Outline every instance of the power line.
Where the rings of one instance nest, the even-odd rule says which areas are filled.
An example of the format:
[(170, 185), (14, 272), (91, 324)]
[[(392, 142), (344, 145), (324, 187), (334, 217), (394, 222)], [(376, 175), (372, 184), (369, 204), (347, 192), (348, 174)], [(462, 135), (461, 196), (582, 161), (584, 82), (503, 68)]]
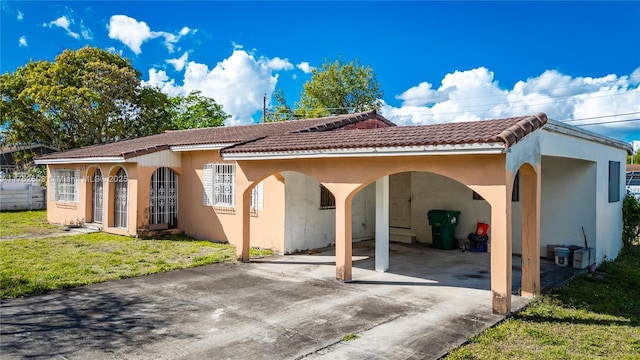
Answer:
[[(496, 107), (501, 105), (508, 106), (508, 108), (519, 108), (549, 105), (551, 104), (566, 103), (575, 97), (598, 93), (588, 93), (562, 96), (550, 99), (525, 99), (502, 103), (482, 104), (458, 107), (458, 109), (466, 109), (468, 110), (455, 111), (440, 113), (437, 115), (452, 115), (463, 114), (471, 112), (477, 113), (489, 111)], [(618, 96), (640, 94), (640, 90), (633, 90), (623, 93), (607, 94), (596, 96), (591, 96), (586, 99), (594, 99)], [(303, 110), (311, 111), (318, 110), (342, 110), (353, 111), (356, 107), (337, 107), (333, 108), (319, 108), (315, 109), (297, 108), (293, 108), (292, 111)], [(430, 116), (427, 114), (418, 114), (413, 117), (425, 117)], [(473, 98), (464, 98), (455, 100), (463, 102)], [(535, 100), (544, 100), (544, 102), (535, 102)], [(520, 105), (515, 105), (513, 104), (524, 103)]]
[(567, 120), (562, 121), (568, 123), (578, 121), (588, 120), (595, 119), (624, 116), (640, 114), (640, 111), (636, 112), (626, 113), (620, 114), (616, 114), (608, 115), (598, 116), (583, 118)]
[(572, 125), (577, 127), (588, 126), (598, 125), (609, 124), (620, 123), (631, 122), (640, 121), (640, 118), (635, 118), (633, 119), (618, 120), (610, 121), (597, 122), (593, 123), (581, 124)]

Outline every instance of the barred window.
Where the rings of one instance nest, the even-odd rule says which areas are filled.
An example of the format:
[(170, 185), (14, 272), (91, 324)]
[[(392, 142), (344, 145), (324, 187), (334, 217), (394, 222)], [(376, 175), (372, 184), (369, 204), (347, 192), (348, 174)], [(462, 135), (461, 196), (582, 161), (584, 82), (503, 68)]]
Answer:
[(203, 204), (208, 206), (235, 207), (235, 164), (217, 163), (212, 163), (210, 164), (205, 164), (203, 171), (204, 173), (204, 187)]
[(252, 189), (251, 194), (250, 201), (252, 211), (253, 210), (263, 210), (263, 182), (260, 182)]
[(335, 198), (333, 194), (331, 193), (329, 189), (322, 185), (320, 185), (320, 208), (323, 209), (334, 209), (335, 207)]
[(79, 202), (79, 170), (53, 170), (51, 178), (51, 193), (50, 198), (52, 201), (65, 202)]

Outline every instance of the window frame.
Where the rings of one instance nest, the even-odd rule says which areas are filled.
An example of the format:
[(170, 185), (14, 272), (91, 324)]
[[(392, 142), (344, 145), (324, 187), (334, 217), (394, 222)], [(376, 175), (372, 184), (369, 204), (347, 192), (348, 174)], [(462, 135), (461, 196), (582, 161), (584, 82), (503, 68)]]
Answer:
[(611, 203), (619, 202), (621, 199), (621, 195), (620, 162), (618, 161), (609, 161), (609, 165), (608, 167), (609, 173), (608, 180), (608, 202)]
[(79, 170), (71, 169), (56, 169), (52, 171), (51, 181), (52, 181), (50, 200), (55, 202), (68, 203), (78, 203), (79, 201), (80, 177)]
[(335, 197), (331, 192), (331, 191), (324, 186), (325, 185), (320, 184), (320, 204), (319, 208), (322, 210), (329, 209), (335, 209), (336, 207)]
[(235, 208), (236, 201), (235, 196), (235, 187), (236, 167), (236, 163), (208, 163), (204, 165), (203, 170), (204, 183), (203, 202), (204, 206), (210, 206), (222, 208)]

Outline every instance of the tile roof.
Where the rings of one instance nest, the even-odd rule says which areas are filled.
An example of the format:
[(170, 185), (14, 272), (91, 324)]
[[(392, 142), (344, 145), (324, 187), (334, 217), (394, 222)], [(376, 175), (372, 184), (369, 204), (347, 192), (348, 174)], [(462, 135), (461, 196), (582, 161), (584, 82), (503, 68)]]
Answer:
[(38, 160), (63, 159), (102, 157), (121, 157), (128, 158), (144, 154), (167, 149), (172, 146), (183, 146), (217, 144), (232, 145), (276, 135), (303, 131), (309, 133), (315, 133), (332, 130), (369, 119), (377, 119), (390, 126), (396, 126), (374, 111), (359, 113), (320, 118), (306, 119), (291, 121), (268, 123), (195, 129), (175, 131), (169, 131), (159, 134), (111, 143), (89, 146), (58, 153), (38, 157)]
[(502, 143), (508, 148), (527, 135), (543, 126), (547, 120), (547, 116), (543, 112), (533, 116), (525, 116), (492, 120), (413, 126), (402, 126), (363, 130), (337, 131), (326, 133), (292, 133), (270, 136), (250, 143), (240, 144), (222, 150), (222, 154), (280, 152), (315, 150), (400, 147), (434, 145), (482, 144), (489, 143)]

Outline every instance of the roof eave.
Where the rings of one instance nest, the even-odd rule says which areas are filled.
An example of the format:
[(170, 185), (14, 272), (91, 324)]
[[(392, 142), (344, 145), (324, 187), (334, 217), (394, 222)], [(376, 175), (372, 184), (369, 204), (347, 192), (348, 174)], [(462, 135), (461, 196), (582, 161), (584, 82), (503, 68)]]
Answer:
[(122, 156), (115, 156), (111, 157), (107, 156), (108, 157), (90, 157), (68, 158), (63, 158), (45, 159), (47, 158), (39, 159), (35, 159), (34, 161), (36, 165), (44, 165), (67, 164), (90, 163), (124, 163), (126, 159)]
[(197, 151), (216, 150), (220, 150), (220, 149), (235, 145), (237, 143), (214, 143), (210, 144), (206, 144), (186, 145), (182, 145), (170, 146), (170, 150), (175, 152), (190, 151)]
[(590, 131), (586, 130), (561, 122), (549, 119), (543, 128), (545, 130), (584, 139), (625, 150), (629, 155), (633, 155), (633, 149), (630, 144), (611, 138), (600, 135)]
[(223, 159), (228, 160), (272, 160), (314, 158), (365, 157), (398, 156), (452, 155), (487, 154), (501, 154), (505, 152), (505, 148), (504, 143), (500, 142), (494, 143), (458, 144), (429, 145), (398, 147), (382, 147), (350, 148), (307, 150), (277, 151), (253, 152), (227, 152), (222, 154)]

